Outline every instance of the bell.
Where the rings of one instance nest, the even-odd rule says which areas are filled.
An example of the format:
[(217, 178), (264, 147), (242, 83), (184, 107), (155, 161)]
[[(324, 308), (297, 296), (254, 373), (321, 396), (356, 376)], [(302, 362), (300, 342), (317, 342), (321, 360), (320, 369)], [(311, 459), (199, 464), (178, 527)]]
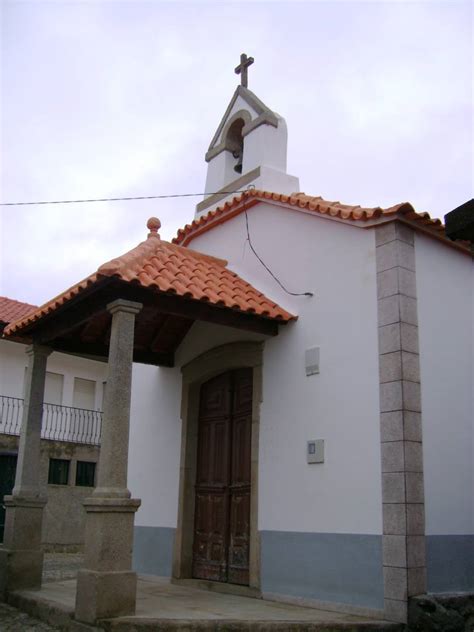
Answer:
[(240, 174), (242, 173), (243, 153), (244, 152), (234, 152), (233, 155), (236, 159), (237, 157), (237, 162), (234, 167), (234, 171)]

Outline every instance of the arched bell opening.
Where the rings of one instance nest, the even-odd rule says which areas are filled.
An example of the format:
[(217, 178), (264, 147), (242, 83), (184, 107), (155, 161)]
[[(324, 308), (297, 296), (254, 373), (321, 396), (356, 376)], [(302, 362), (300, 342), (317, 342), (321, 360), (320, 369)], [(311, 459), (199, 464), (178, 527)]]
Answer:
[(234, 171), (240, 174), (242, 173), (243, 155), (244, 145), (242, 132), (245, 122), (242, 118), (237, 118), (231, 125), (228, 130), (226, 137), (226, 147), (231, 153), (236, 162), (233, 166)]

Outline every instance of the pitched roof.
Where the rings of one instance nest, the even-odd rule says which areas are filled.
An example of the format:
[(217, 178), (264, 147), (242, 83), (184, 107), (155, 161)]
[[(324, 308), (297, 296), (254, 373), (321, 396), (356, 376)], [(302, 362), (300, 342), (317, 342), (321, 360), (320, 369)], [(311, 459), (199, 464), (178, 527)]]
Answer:
[(147, 240), (123, 255), (100, 266), (97, 271), (26, 316), (10, 324), (5, 330), (5, 335), (11, 335), (60, 308), (88, 288), (107, 278), (114, 278), (161, 293), (171, 294), (225, 308), (285, 323), (296, 318), (269, 299), (250, 284), (226, 267), (227, 262), (162, 240), (157, 233), (161, 223), (155, 218), (151, 218), (147, 224), (150, 231)]
[(178, 231), (177, 236), (173, 239), (173, 243), (185, 246), (189, 244), (193, 238), (230, 219), (246, 209), (260, 202), (273, 202), (297, 208), (321, 216), (325, 216), (341, 221), (360, 224), (377, 223), (398, 216), (410, 221), (415, 228), (419, 228), (445, 239), (449, 244), (454, 245), (445, 235), (445, 228), (440, 219), (432, 218), (427, 212), (417, 213), (410, 203), (404, 202), (385, 209), (378, 207), (365, 207), (343, 204), (338, 201), (328, 201), (320, 197), (306, 195), (305, 193), (296, 193), (288, 195), (254, 189), (250, 189), (228, 200), (220, 206), (195, 220)]
[(37, 309), (37, 306), (12, 299), (6, 297), (0, 296), (0, 323), (7, 324), (23, 317)]

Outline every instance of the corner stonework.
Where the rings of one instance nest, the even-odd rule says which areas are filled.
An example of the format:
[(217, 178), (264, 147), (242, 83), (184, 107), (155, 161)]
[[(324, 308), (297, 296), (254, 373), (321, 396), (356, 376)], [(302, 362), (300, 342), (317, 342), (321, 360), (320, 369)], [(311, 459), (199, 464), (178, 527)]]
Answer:
[(386, 619), (403, 623), (407, 621), (408, 603), (410, 597), (426, 593), (425, 529), (420, 380), (415, 259), (414, 231), (403, 223), (394, 221), (375, 228), (376, 249), (379, 358), (380, 412), (382, 477), (384, 609)]

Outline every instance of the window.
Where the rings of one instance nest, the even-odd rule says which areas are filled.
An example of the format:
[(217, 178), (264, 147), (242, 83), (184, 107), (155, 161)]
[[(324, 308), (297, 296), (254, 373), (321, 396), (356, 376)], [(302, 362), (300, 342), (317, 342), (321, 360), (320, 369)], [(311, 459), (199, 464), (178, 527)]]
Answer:
[[(47, 371), (45, 377), (44, 398), (44, 402), (49, 404), (60, 405), (62, 404), (63, 387), (64, 375)], [(26, 384), (28, 368), (27, 366), (25, 369), (25, 376), (23, 392), (23, 398), (26, 394)]]
[(48, 484), (67, 485), (69, 480), (69, 469), (70, 461), (63, 459), (52, 459), (52, 457), (49, 461), (49, 465)]
[(46, 372), (45, 386), (44, 397), (44, 402), (57, 405), (61, 405), (62, 403), (63, 385), (64, 375), (50, 372)]
[(82, 486), (93, 487), (95, 483), (95, 476), (96, 462), (89, 462), (77, 461), (76, 476), (76, 486)]
[(95, 381), (76, 377), (74, 380), (73, 407), (90, 410), (95, 410), (95, 391), (96, 385)]

